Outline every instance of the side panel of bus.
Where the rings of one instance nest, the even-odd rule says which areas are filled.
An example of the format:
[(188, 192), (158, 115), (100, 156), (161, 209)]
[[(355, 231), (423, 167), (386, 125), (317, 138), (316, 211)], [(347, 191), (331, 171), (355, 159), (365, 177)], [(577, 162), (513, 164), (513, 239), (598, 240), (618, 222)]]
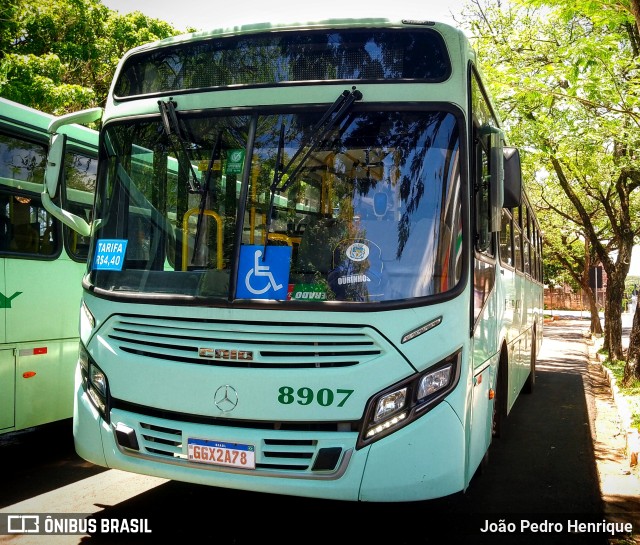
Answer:
[[(72, 417), (74, 376), (78, 346), (78, 312), (81, 296), (81, 279), (86, 267), (86, 254), (74, 253), (73, 244), (63, 243), (63, 231), (59, 222), (43, 208), (40, 198), (43, 185), (48, 139), (47, 126), (54, 117), (0, 98), (0, 434)], [(65, 177), (72, 177), (77, 188), (95, 177), (95, 157), (97, 153), (97, 133), (78, 127), (70, 127), (73, 136), (65, 160)], [(89, 181), (86, 200), (81, 207), (88, 208), (92, 203), (93, 181)], [(76, 235), (68, 235), (66, 239), (75, 241)]]
[[(7, 340), (15, 346), (15, 429), (22, 429), (70, 417), (73, 411), (73, 392), (74, 370), (77, 359), (78, 311), (81, 294), (80, 281), (84, 264), (71, 261), (65, 254), (54, 261), (31, 260), (26, 267), (23, 259), (5, 259), (5, 284), (9, 292), (21, 294), (12, 301), (12, 307), (7, 310)], [(42, 283), (39, 278), (49, 278), (52, 283)]]

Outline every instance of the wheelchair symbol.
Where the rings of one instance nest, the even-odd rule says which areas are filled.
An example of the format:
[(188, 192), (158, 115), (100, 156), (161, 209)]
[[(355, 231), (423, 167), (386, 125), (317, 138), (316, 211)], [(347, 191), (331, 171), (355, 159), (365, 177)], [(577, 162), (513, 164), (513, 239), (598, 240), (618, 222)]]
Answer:
[[(263, 294), (271, 288), (275, 291), (281, 289), (284, 285), (276, 283), (275, 279), (268, 265), (260, 265), (259, 262), (263, 254), (262, 250), (256, 250), (254, 256), (254, 267), (249, 270), (245, 278), (245, 286), (250, 293), (257, 295)], [(253, 283), (257, 277), (258, 286), (265, 281), (262, 279), (268, 278), (268, 283), (262, 288), (255, 288), (251, 281), (254, 276)]]

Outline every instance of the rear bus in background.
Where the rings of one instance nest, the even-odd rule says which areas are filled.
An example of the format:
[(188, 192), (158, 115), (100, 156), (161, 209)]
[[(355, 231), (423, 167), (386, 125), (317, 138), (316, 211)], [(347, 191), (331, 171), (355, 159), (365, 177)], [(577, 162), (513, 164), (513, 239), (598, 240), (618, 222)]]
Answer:
[[(509, 146), (467, 39), (461, 31), (437, 22), (371, 18), (241, 26), (167, 39), (127, 52), (117, 70), (102, 118), (96, 201), (92, 225), (60, 210), (48, 199), (57, 193), (56, 155), (63, 149), (54, 130), (44, 201), (47, 208), (92, 237), (81, 312), (74, 434), (77, 453), (95, 464), (159, 477), (244, 490), (353, 501), (414, 501), (444, 496), (467, 488), (521, 392), (533, 388), (536, 356), (543, 334), (541, 231), (522, 185), (519, 151)], [(96, 120), (99, 111), (72, 114), (66, 121)]]
[[(21, 430), (72, 417), (74, 372), (78, 349), (78, 313), (81, 297), (81, 280), (86, 268), (89, 238), (65, 226), (44, 208), (41, 199), (49, 141), (48, 127), (55, 117), (0, 97), (0, 434)], [(80, 125), (66, 125), (63, 130), (68, 136), (68, 144), (61, 173), (65, 179), (66, 194), (55, 196), (56, 201), (75, 213), (89, 219), (93, 204), (97, 163), (98, 133)]]

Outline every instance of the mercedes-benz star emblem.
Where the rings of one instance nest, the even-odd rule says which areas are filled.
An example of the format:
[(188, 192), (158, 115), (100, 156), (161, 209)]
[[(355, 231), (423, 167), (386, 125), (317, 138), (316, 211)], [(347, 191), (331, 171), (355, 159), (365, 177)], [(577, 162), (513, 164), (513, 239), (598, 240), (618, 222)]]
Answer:
[(238, 395), (236, 390), (231, 385), (223, 385), (217, 389), (214, 395), (214, 401), (216, 406), (223, 412), (229, 412), (235, 409), (238, 403)]

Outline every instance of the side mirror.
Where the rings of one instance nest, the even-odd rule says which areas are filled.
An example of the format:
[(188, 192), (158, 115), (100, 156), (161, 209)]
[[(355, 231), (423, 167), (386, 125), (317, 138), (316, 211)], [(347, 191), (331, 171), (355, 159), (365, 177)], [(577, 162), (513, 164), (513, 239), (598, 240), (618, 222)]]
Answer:
[(504, 202), (503, 206), (506, 208), (513, 208), (519, 206), (522, 201), (522, 181), (521, 166), (519, 150), (517, 148), (507, 147), (504, 150)]
[(66, 136), (63, 131), (65, 125), (90, 123), (101, 118), (103, 108), (94, 108), (61, 116), (52, 120), (47, 128), (50, 135), (50, 142), (45, 173), (44, 187), (41, 195), (44, 208), (65, 225), (85, 236), (90, 234), (91, 228), (85, 219), (61, 208), (53, 200), (58, 190), (64, 166), (64, 157), (66, 142)]
[(66, 135), (62, 134), (53, 134), (50, 138), (50, 144), (47, 159), (45, 174), (45, 190), (50, 198), (54, 198), (57, 191), (60, 176), (62, 172), (64, 157), (64, 153), (66, 142)]

